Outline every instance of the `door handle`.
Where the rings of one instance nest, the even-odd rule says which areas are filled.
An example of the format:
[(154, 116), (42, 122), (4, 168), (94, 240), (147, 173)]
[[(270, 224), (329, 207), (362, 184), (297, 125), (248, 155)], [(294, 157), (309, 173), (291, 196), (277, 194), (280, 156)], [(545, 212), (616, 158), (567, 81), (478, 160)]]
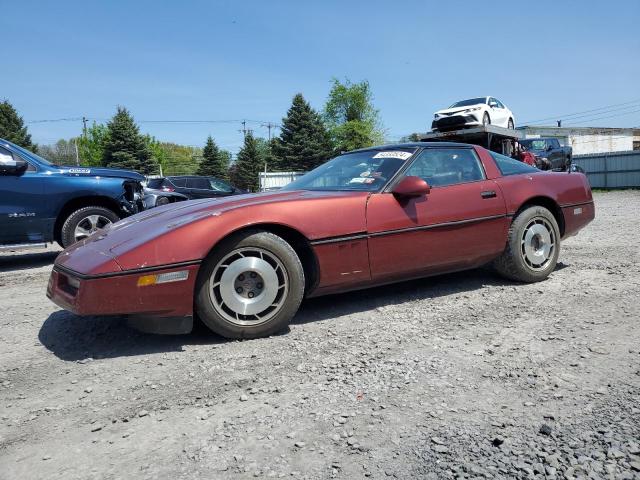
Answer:
[(485, 191), (481, 192), (481, 197), (484, 199), (495, 198), (497, 195), (495, 191), (491, 190), (492, 191)]

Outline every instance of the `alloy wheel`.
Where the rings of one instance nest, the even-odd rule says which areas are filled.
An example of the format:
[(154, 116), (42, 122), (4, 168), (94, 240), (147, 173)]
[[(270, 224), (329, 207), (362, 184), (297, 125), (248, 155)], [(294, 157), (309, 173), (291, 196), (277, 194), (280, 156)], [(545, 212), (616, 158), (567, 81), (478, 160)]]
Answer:
[(219, 261), (209, 279), (209, 293), (210, 299), (217, 313), (233, 324), (241, 326), (254, 326), (264, 323), (276, 315), (283, 308), (289, 289), (289, 279), (286, 271), (281, 261), (272, 253), (264, 249), (249, 247), (243, 247), (234, 250)]
[(521, 242), (521, 254), (523, 259), (527, 266), (533, 270), (543, 270), (548, 264), (553, 255), (556, 244), (556, 240), (553, 228), (549, 222), (545, 219), (540, 217), (536, 217), (529, 222), (524, 230)]
[(107, 225), (113, 223), (110, 219), (102, 215), (96, 215), (90, 215), (80, 220), (77, 224), (74, 230), (74, 236), (76, 242), (86, 238), (98, 230), (103, 228)]

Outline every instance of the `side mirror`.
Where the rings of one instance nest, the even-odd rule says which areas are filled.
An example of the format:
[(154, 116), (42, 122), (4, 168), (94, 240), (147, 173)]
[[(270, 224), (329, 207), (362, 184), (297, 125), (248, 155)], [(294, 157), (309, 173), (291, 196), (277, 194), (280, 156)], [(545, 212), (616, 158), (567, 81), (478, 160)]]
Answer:
[(400, 199), (405, 198), (411, 198), (425, 196), (430, 192), (430, 187), (426, 181), (419, 177), (415, 176), (407, 176), (400, 181), (392, 190), (392, 192), (395, 197)]
[(24, 160), (20, 158), (17, 158), (13, 160), (8, 160), (0, 159), (0, 174), (9, 175), (16, 175), (20, 174), (25, 171), (28, 167), (28, 163)]

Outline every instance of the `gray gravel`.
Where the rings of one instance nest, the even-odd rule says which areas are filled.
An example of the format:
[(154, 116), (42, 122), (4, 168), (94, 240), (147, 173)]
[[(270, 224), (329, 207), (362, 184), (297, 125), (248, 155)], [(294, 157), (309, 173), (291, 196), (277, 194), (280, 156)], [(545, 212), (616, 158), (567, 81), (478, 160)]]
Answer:
[(640, 479), (640, 192), (596, 193), (597, 219), (587, 229), (564, 243), (557, 270), (542, 284), (522, 285), (505, 282), (485, 269), (307, 301), (287, 334), (251, 341), (225, 341), (201, 329), (190, 335), (170, 337), (146, 335), (128, 329), (121, 318), (79, 318), (58, 309), (45, 298), (46, 283), (55, 252), (2, 255), (0, 263), (0, 478), (300, 478), (541, 478)]

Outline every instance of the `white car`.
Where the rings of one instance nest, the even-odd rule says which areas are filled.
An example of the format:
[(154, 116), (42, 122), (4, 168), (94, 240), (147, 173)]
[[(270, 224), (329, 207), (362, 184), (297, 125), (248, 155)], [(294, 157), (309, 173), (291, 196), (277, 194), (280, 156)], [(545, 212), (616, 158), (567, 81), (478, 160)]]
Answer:
[(431, 130), (436, 131), (451, 130), (463, 127), (470, 127), (486, 125), (493, 125), (513, 129), (514, 127), (514, 117), (512, 112), (501, 102), (494, 97), (487, 96), (469, 99), (460, 101), (455, 103), (448, 108), (435, 112)]

